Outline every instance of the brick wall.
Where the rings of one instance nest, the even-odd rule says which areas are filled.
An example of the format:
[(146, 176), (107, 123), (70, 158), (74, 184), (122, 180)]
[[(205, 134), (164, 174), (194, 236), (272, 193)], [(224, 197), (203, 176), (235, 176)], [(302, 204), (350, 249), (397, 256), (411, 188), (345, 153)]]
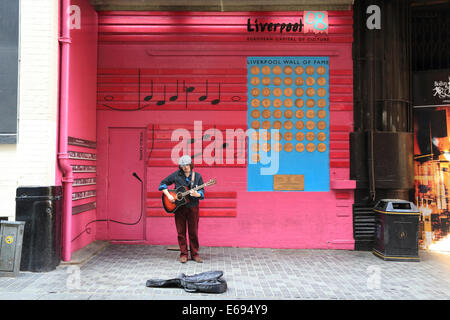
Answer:
[(0, 145), (0, 217), (8, 217), (13, 221), (15, 214), (15, 191), (18, 186), (31, 185), (39, 185), (44, 186), (55, 185), (56, 154), (57, 140), (58, 72), (58, 0), (22, 0), (20, 11), (19, 86), (19, 104), (18, 113), (19, 117), (18, 138), (17, 145)]

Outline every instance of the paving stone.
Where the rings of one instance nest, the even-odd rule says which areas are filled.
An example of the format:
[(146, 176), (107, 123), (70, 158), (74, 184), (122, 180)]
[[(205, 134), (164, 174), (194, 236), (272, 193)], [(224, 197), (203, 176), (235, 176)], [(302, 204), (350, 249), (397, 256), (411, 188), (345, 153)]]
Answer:
[[(383, 261), (369, 252), (363, 252), (340, 250), (308, 250), (214, 247), (203, 247), (200, 252), (205, 260), (202, 265), (190, 260), (185, 265), (178, 262), (179, 253), (164, 246), (132, 245), (110, 245), (83, 264), (69, 266), (78, 269), (80, 278), (80, 287), (77, 291), (68, 287), (68, 279), (74, 275), (68, 265), (62, 265), (52, 272), (42, 273), (21, 272), (17, 278), (0, 278), (0, 299), (69, 299), (112, 300), (135, 299), (212, 299), (264, 299), (329, 299), (333, 300), (354, 299), (370, 300), (375, 299), (450, 299), (450, 255), (420, 251), (421, 261), (417, 263)], [(181, 273), (189, 275), (212, 270), (222, 270), (229, 289), (226, 293), (217, 295), (187, 293), (181, 288), (147, 288), (144, 283), (151, 278), (167, 279), (176, 277)]]

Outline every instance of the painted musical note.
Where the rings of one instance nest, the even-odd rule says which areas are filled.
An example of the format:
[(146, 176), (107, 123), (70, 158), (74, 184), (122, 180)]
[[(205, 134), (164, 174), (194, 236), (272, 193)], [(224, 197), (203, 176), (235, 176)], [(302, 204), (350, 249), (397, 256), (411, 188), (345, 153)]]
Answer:
[(208, 95), (208, 80), (206, 80), (206, 91), (205, 95), (204, 95), (200, 97), (199, 96), (199, 101), (203, 101), (207, 99)]
[(195, 89), (195, 87), (187, 87), (185, 86), (185, 82), (183, 79), (183, 91), (186, 92), (186, 102), (185, 100), (186, 105), (186, 109), (187, 109), (188, 101), (188, 93), (193, 92)]
[(177, 87), (176, 91), (176, 95), (175, 95), (169, 98), (171, 99), (168, 100), (172, 101), (176, 101), (178, 98), (178, 79), (176, 83), (176, 89)]
[(151, 80), (151, 91), (150, 95), (149, 95), (145, 97), (144, 96), (144, 101), (150, 101), (153, 97), (153, 80)]
[(164, 85), (164, 100), (161, 100), (157, 102), (157, 105), (160, 106), (165, 104), (166, 100), (166, 85)]
[(220, 86), (220, 82), (219, 84), (219, 94), (218, 98), (212, 101), (211, 104), (215, 105), (219, 103), (220, 103), (221, 99), (220, 98), (220, 93), (221, 89)]
[(195, 87), (186, 87), (185, 85), (185, 81), (183, 81), (183, 91), (186, 92), (193, 92), (195, 89)]

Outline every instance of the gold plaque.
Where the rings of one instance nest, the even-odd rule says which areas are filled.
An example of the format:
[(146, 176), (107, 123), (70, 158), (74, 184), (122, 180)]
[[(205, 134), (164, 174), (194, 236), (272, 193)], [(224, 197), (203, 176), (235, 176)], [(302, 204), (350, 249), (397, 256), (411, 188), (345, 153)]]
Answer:
[(293, 92), (293, 89), (291, 88), (286, 88), (284, 91), (284, 95), (288, 97), (292, 96)]
[(317, 80), (317, 84), (321, 86), (324, 86), (326, 83), (326, 79), (323, 77), (319, 77)]
[[(262, 117), (267, 119), (268, 118), (269, 118), (271, 114), (270, 110), (266, 109), (262, 111)], [(259, 110), (254, 110), (257, 111)]]
[(293, 146), (292, 143), (288, 143), (290, 142), (286, 143), (285, 142), (284, 149), (286, 152), (291, 152), (293, 150)]
[(307, 129), (312, 130), (313, 130), (315, 126), (315, 122), (310, 120), (311, 121), (307, 121), (306, 124)]
[(260, 79), (257, 77), (253, 77), (251, 80), (251, 84), (254, 86), (256, 86), (260, 83)]
[(263, 107), (267, 108), (268, 107), (270, 106), (271, 102), (271, 100), (266, 98), (267, 99), (263, 99), (262, 102)]
[(300, 108), (303, 107), (304, 103), (303, 99), (296, 99), (295, 103), (296, 107)]
[(276, 143), (274, 143), (273, 147), (273, 151), (280, 152), (282, 149), (282, 144), (278, 142)]
[(270, 140), (271, 134), (267, 131), (263, 131), (261, 135), (262, 140), (263, 140), (267, 141)]
[(311, 87), (307, 89), (306, 92), (307, 96), (311, 96), (310, 97), (315, 95), (315, 92), (314, 88)]
[(325, 110), (319, 110), (317, 113), (318, 118), (322, 119), (326, 117), (327, 114)]
[(304, 70), (305, 69), (301, 66), (297, 66), (295, 69), (295, 73), (298, 75), (299, 75), (303, 74)]
[(324, 132), (321, 132), (317, 133), (317, 138), (319, 141), (323, 141), (326, 140), (326, 134)]
[(265, 75), (269, 75), (271, 70), (269, 66), (265, 66), (263, 67), (262, 68), (262, 73)]
[(278, 120), (277, 120), (273, 122), (273, 128), (276, 129), (280, 129), (282, 126), (282, 122)]
[(293, 123), (289, 120), (288, 120), (284, 122), (284, 128), (288, 130), (292, 129), (293, 127)]
[(308, 99), (306, 102), (306, 106), (310, 108), (314, 107), (315, 103), (316, 102), (312, 99)]
[(306, 74), (311, 75), (313, 75), (315, 71), (315, 68), (311, 66), (307, 66), (309, 67), (306, 67)]
[(319, 121), (317, 124), (318, 129), (323, 130), (325, 129), (327, 125), (325, 121)]
[(321, 97), (324, 97), (326, 94), (326, 90), (323, 88), (319, 88), (317, 91), (317, 95)]
[(274, 175), (273, 178), (273, 182), (274, 190), (285, 191), (303, 191), (304, 189), (304, 175)]
[(292, 140), (293, 138), (293, 133), (291, 132), (286, 132), (284, 135), (284, 139), (288, 141)]
[(271, 90), (268, 88), (263, 88), (262, 91), (262, 95), (266, 97), (270, 95), (271, 94)]
[(256, 153), (254, 153), (251, 158), (252, 158), (252, 161), (255, 162), (259, 162), (260, 160), (260, 155)]
[[(278, 109), (277, 109), (273, 111), (273, 117), (276, 118), (280, 118), (282, 115), (282, 111)], [(299, 111), (301, 111), (300, 109)]]
[(303, 141), (305, 137), (304, 133), (300, 131), (298, 132), (297, 132), (295, 136), (297, 141)]
[(301, 77), (297, 77), (295, 80), (295, 84), (298, 86), (300, 86), (304, 84), (304, 79)]
[(305, 147), (303, 143), (297, 143), (295, 149), (296, 147), (296, 151), (300, 153), (304, 151)]
[(274, 88), (273, 91), (274, 96), (279, 97), (282, 95), (282, 91), (281, 89), (277, 87), (278, 88)]
[(253, 118), (257, 118), (261, 115), (260, 114), (259, 110), (252, 110), (251, 115)]
[(267, 120), (266, 120), (262, 122), (262, 128), (265, 129), (270, 129), (271, 125), (271, 122)]
[(289, 108), (293, 106), (293, 100), (289, 98), (288, 98), (286, 99), (285, 99), (284, 103), (285, 107), (288, 107)]
[(258, 66), (254, 66), (251, 68), (251, 72), (254, 76), (255, 75), (259, 74), (260, 70)]
[(300, 120), (295, 122), (297, 123), (295, 124), (296, 128), (296, 129), (301, 130), (304, 128), (304, 122)]
[(270, 79), (269, 77), (264, 77), (261, 82), (262, 82), (263, 85), (270, 85), (271, 80)]
[(296, 118), (299, 118), (300, 119), (304, 117), (304, 112), (301, 110), (296, 110), (295, 114)]
[(285, 118), (288, 118), (289, 119), (293, 117), (293, 111), (291, 110), (286, 110), (284, 113)]
[(322, 108), (326, 106), (326, 101), (324, 99), (320, 99), (317, 101), (317, 105)]
[(282, 68), (281, 67), (277, 65), (278, 66), (274, 66), (273, 69), (273, 73), (276, 75), (280, 75), (282, 71)]
[(251, 124), (251, 127), (254, 129), (259, 129), (260, 125), (260, 122), (258, 120), (254, 120)]
[(271, 149), (270, 144), (266, 143), (264, 143), (261, 145), (261, 149), (265, 152), (271, 151), (269, 150)]
[(314, 110), (310, 110), (312, 109), (306, 111), (306, 117), (311, 119), (314, 118), (315, 114)]
[(326, 145), (323, 143), (319, 143), (317, 146), (317, 150), (320, 152), (324, 152), (326, 149)]
[(320, 75), (324, 75), (326, 72), (326, 68), (323, 66), (319, 66), (317, 69), (317, 73)]
[(273, 80), (273, 84), (278, 86), (281, 85), (282, 81), (280, 77), (275, 77)]
[(289, 66), (286, 66), (284, 69), (284, 73), (288, 75), (292, 74), (293, 70), (293, 68)]
[(260, 104), (260, 100), (258, 99), (252, 99), (251, 104), (253, 107), (257, 108)]
[(288, 77), (287, 76), (284, 80), (284, 84), (288, 86), (292, 85), (293, 82), (292, 78)]
[(307, 77), (306, 80), (306, 84), (309, 86), (311, 86), (315, 84), (315, 79), (312, 77)]

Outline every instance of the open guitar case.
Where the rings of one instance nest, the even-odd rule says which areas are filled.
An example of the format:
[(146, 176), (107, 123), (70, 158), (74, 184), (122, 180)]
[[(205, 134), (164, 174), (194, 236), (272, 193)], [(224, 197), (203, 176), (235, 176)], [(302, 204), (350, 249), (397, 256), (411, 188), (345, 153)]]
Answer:
[(162, 287), (183, 288), (187, 292), (222, 293), (227, 290), (227, 284), (225, 280), (221, 278), (224, 272), (220, 271), (210, 271), (188, 276), (182, 273), (176, 278), (164, 280), (160, 279), (151, 279), (146, 281), (146, 287)]

